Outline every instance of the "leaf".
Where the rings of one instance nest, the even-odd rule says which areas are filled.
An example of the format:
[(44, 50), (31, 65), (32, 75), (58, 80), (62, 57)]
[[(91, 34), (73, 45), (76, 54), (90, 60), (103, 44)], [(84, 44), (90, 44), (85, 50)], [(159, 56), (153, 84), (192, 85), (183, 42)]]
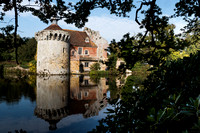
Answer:
[(152, 67), (147, 70), (148, 71), (152, 71), (157, 69), (157, 67)]
[(175, 101), (175, 105), (177, 103), (181, 95), (182, 94), (179, 94)]
[(107, 109), (108, 112), (104, 112), (107, 113), (112, 113), (116, 112), (112, 109)]

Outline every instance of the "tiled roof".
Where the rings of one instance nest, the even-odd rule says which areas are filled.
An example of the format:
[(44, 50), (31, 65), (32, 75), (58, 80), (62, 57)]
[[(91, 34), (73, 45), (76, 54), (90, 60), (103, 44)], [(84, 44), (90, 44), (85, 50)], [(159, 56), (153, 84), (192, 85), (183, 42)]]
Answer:
[(56, 24), (51, 24), (50, 26), (44, 29), (45, 30), (64, 30)]
[(88, 37), (89, 39), (89, 37), (86, 32), (81, 31), (77, 31), (73, 30), (63, 29), (63, 30), (68, 32), (70, 35), (70, 44), (74, 46), (87, 47), (97, 47), (97, 45), (93, 42), (92, 42), (90, 38), (88, 43), (87, 41), (86, 43), (85, 39)]

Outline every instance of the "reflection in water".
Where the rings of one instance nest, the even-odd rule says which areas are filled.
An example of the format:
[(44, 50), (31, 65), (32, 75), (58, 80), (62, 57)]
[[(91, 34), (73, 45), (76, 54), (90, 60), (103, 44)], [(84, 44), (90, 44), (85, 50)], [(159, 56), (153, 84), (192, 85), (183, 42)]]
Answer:
[(104, 78), (102, 78), (98, 84), (91, 81), (90, 77), (88, 76), (83, 76), (85, 77), (74, 75), (70, 77), (70, 114), (76, 114), (81, 113), (86, 118), (92, 116), (98, 115), (98, 112), (102, 109), (107, 105), (106, 94), (108, 86), (106, 84), (106, 79)]
[(97, 115), (100, 110), (106, 107), (107, 103), (106, 96), (106, 94), (108, 87), (106, 84), (106, 79), (102, 77), (98, 84), (91, 81), (89, 76), (84, 76), (72, 75), (70, 78), (68, 74), (68, 76), (59, 76), (41, 77), (37, 76), (37, 93), (35, 113), (36, 116), (43, 119), (48, 122), (49, 122), (50, 126), (49, 127), (50, 130), (54, 130), (57, 128), (56, 125), (61, 119), (70, 115), (75, 114), (82, 114), (86, 118)]
[(66, 117), (68, 113), (67, 108), (68, 103), (69, 83), (69, 76), (59, 76), (41, 77), (37, 76), (37, 95), (36, 102), (35, 115), (49, 122), (50, 126), (49, 128), (50, 130), (54, 130), (58, 127), (56, 127), (56, 123), (60, 121), (63, 117)]
[(14, 104), (18, 104), (22, 98), (23, 97), (30, 99), (31, 102), (34, 102), (36, 98), (35, 89), (35, 80), (34, 76), (22, 77), (12, 76), (5, 76), (4, 78), (0, 78), (0, 103), (4, 103), (2, 102), (6, 101), (6, 103), (11, 105)]

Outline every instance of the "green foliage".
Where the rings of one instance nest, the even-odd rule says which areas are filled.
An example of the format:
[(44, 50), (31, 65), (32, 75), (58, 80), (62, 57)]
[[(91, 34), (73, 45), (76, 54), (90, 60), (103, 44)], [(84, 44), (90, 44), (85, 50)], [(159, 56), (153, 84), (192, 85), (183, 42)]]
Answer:
[[(137, 8), (135, 16), (135, 20), (141, 28), (145, 28), (144, 34), (139, 34), (135, 37), (130, 37), (129, 35), (125, 35), (121, 41), (117, 43), (120, 51), (119, 56), (125, 59), (127, 68), (131, 69), (137, 61), (143, 61), (147, 62), (152, 65), (159, 66), (171, 52), (169, 49), (171, 48), (175, 50), (183, 49), (185, 45), (188, 45), (188, 43), (175, 37), (173, 30), (175, 25), (169, 25), (168, 23), (169, 17), (163, 16), (160, 7), (157, 5), (156, 0), (151, 0), (149, 1), (143, 0)], [(14, 10), (15, 15), (14, 42), (16, 61), (18, 64), (17, 56), (17, 52), (18, 44), (16, 39), (18, 20), (18, 14), (25, 12), (32, 12), (33, 15), (38, 17), (42, 22), (48, 23), (48, 21), (51, 17), (56, 16), (60, 18), (64, 18), (64, 21), (68, 23), (74, 23), (78, 27), (83, 27), (88, 20), (87, 18), (90, 14), (92, 9), (93, 10), (96, 8), (107, 8), (111, 14), (115, 14), (118, 16), (122, 16), (126, 17), (128, 12), (129, 12), (138, 5), (132, 0), (125, 1), (123, 0), (103, 0), (90, 0), (78, 1), (75, 3), (70, 2), (66, 3), (62, 0), (56, 1), (47, 0), (43, 1), (37, 0), (33, 2), (35, 4), (27, 6), (22, 4), (23, 0), (19, 1), (2, 1), (1, 5), (2, 9), (0, 13), (0, 19), (3, 20), (5, 15), (5, 12)], [(186, 27), (190, 32), (193, 31), (198, 34), (199, 32), (199, 5), (197, 0), (191, 1), (181, 0), (176, 2), (175, 16), (184, 16), (184, 19), (189, 22), (188, 26)], [(144, 15), (141, 20), (140, 22), (138, 18), (139, 15)], [(37, 4), (38, 8), (34, 8)], [(111, 62), (111, 66), (115, 65)], [(194, 17), (190, 19), (193, 15)], [(110, 57), (113, 58), (113, 56)]]
[(33, 60), (34, 61), (29, 62), (29, 72), (32, 73), (36, 73), (36, 67), (37, 61)]
[(199, 40), (196, 40), (196, 37), (199, 37), (197, 36), (192, 33), (193, 34), (186, 34), (184, 35), (186, 40), (190, 43), (190, 45), (186, 47), (184, 48), (186, 49), (176, 51), (172, 49), (170, 49), (171, 53), (168, 57), (167, 55), (166, 61), (170, 61), (169, 62), (173, 60), (183, 59), (185, 57), (189, 57), (191, 53), (192, 54), (196, 54), (200, 49), (200, 44)]
[[(172, 50), (176, 50), (183, 49), (184, 47), (189, 45), (188, 41), (186, 40), (181, 40), (180, 38), (176, 37), (173, 31), (175, 27), (174, 25), (167, 25), (167, 27), (162, 26), (158, 29), (154, 31), (153, 30), (153, 35), (151, 34), (146, 35), (145, 37), (140, 34), (136, 36), (130, 37), (130, 35), (129, 34), (125, 35), (123, 39), (119, 42), (114, 44), (119, 48), (118, 57), (122, 58), (124, 59), (126, 63), (126, 67), (130, 69), (139, 61), (145, 62), (151, 65), (158, 66), (159, 66), (165, 61), (167, 56), (171, 54)], [(152, 36), (154, 36), (154, 39), (152, 43), (152, 40)]]
[[(2, 35), (0, 32), (0, 61), (3, 61), (14, 60), (16, 57), (15, 53), (14, 38), (13, 34), (9, 33), (12, 32), (13, 28), (13, 26), (9, 26), (11, 25), (8, 26), (4, 28), (0, 28), (0, 31), (2, 31)], [(21, 36), (17, 36), (17, 42), (16, 42), (18, 46), (22, 45), (25, 41), (25, 39), (20, 37)]]
[(133, 75), (127, 78), (127, 81), (125, 85), (122, 90), (122, 100), (116, 104), (114, 109), (109, 111), (111, 114), (106, 118), (101, 120), (99, 125), (95, 131), (100, 131), (97, 129), (103, 129), (107, 132), (117, 131), (132, 132), (182, 132), (187, 130), (191, 132), (195, 131), (199, 131), (198, 127), (200, 112), (199, 114), (200, 98), (199, 94), (200, 80), (200, 51), (196, 55), (192, 55), (189, 57), (185, 57), (176, 61), (172, 61), (171, 64), (164, 64), (157, 70), (151, 73), (146, 80), (138, 80), (138, 78)]
[(91, 65), (90, 68), (91, 71), (96, 71), (101, 69), (101, 68), (99, 63), (95, 63)]
[(117, 55), (113, 53), (111, 53), (108, 57), (108, 62), (105, 64), (108, 66), (109, 70), (112, 69), (116, 69)]
[(92, 70), (94, 71), (90, 71), (90, 75), (94, 75), (105, 76), (109, 74), (109, 72), (107, 71), (96, 71)]
[(22, 62), (28, 62), (35, 59), (34, 58), (34, 57), (36, 53), (37, 42), (36, 41), (34, 38), (29, 38), (31, 39), (27, 39), (26, 43), (20, 46), (18, 51), (19, 57), (19, 61)]
[(166, 59), (167, 61), (178, 60), (179, 59), (183, 59), (183, 57), (187, 57), (190, 55), (185, 52), (187, 51), (182, 50), (184, 51), (176, 51), (172, 50), (172, 52)]
[(109, 70), (112, 71), (116, 70), (116, 65), (118, 56), (119, 48), (118, 49), (117, 45), (114, 44), (116, 44), (114, 39), (110, 45), (109, 43), (108, 51), (110, 54), (108, 56), (108, 61), (106, 62), (106, 66), (107, 65)]
[[(36, 40), (33, 38), (20, 38), (20, 36), (18, 36), (18, 42), (17, 42), (19, 45), (20, 46), (18, 51), (19, 57), (20, 64), (21, 63), (28, 62), (34, 59), (34, 55), (36, 54)], [(2, 38), (0, 38), (0, 61), (10, 61), (15, 59), (15, 55), (13, 41), (13, 35), (9, 35), (7, 32), (6, 34), (8, 34), (6, 37), (3, 33), (2, 36)]]

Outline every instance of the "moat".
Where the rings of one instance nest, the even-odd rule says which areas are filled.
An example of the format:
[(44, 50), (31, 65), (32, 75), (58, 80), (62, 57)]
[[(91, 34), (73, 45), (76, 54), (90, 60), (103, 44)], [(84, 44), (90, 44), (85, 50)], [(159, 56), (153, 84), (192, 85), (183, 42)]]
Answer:
[(104, 78), (100, 77), (92, 78), (88, 76), (73, 75), (69, 76), (51, 76), (47, 77), (33, 76), (29, 76), (21, 77), (10, 75), (0, 77), (0, 132), (14, 132), (22, 130), (29, 133), (52, 132), (50, 131), (61, 133), (61, 132), (66, 133), (66, 132), (75, 133), (82, 133), (90, 131), (95, 128), (98, 124), (98, 120), (106, 117), (107, 108), (112, 108), (108, 101), (111, 98), (112, 92), (109, 91), (109, 82), (110, 78)]

